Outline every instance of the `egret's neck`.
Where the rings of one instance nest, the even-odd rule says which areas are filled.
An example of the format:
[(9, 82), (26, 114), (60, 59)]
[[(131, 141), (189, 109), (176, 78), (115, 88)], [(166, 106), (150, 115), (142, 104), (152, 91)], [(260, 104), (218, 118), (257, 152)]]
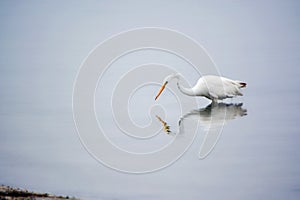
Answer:
[(192, 88), (187, 88), (181, 85), (180, 82), (179, 82), (182, 77), (181, 75), (178, 75), (174, 78), (177, 78), (177, 85), (179, 90), (184, 94), (191, 96), (195, 96), (194, 92)]

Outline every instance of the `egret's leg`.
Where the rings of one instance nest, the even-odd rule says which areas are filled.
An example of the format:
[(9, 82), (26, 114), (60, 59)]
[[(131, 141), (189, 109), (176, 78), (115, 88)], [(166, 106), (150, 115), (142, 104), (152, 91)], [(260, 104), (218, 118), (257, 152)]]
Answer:
[(212, 99), (212, 103), (210, 104), (215, 105), (219, 104), (218, 103), (218, 100), (216, 99)]

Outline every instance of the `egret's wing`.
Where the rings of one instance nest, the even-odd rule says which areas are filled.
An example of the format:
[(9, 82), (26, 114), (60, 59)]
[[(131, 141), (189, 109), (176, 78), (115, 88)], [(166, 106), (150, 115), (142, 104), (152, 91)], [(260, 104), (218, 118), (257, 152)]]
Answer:
[(214, 92), (210, 91), (209, 90), (209, 95), (215, 99), (218, 99), (218, 94), (217, 96)]

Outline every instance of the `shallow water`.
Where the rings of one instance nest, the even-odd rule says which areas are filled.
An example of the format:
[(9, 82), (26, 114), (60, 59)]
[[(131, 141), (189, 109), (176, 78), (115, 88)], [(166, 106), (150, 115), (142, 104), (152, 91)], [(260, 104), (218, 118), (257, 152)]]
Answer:
[[(14, 130), (2, 136), (1, 145), (1, 181), (5, 184), (28, 188), (39, 191), (47, 191), (62, 194), (70, 194), (87, 199), (111, 199), (115, 198), (130, 199), (138, 199), (142, 198), (157, 199), (207, 198), (217, 199), (221, 196), (237, 199), (269, 198), (274, 199), (287, 198), (295, 199), (299, 194), (299, 154), (297, 150), (299, 141), (298, 122), (299, 114), (294, 111), (300, 109), (296, 98), (291, 98), (290, 102), (282, 105), (283, 99), (275, 97), (270, 104), (270, 96), (274, 94), (264, 94), (244, 97), (243, 109), (247, 109), (247, 115), (228, 120), (224, 127), (219, 140), (212, 152), (203, 160), (199, 160), (199, 150), (205, 135), (201, 131), (193, 144), (186, 154), (171, 166), (158, 172), (142, 175), (135, 175), (120, 173), (105, 167), (90, 157), (81, 145), (75, 131), (71, 115), (63, 114), (59, 117), (55, 114), (51, 115), (38, 113), (28, 114), (2, 115), (2, 119), (14, 121), (19, 126), (8, 125), (2, 127), (3, 132), (7, 129)], [(160, 136), (165, 140), (172, 136), (167, 134), (162, 131)], [(187, 126), (184, 131), (190, 131)], [(200, 120), (196, 117), (193, 121)]]
[[(0, 183), (36, 191), (77, 196), (86, 199), (208, 199), (298, 199), (300, 195), (300, 137), (299, 133), (300, 103), (299, 39), (300, 29), (298, 21), (299, 5), (292, 1), (285, 4), (278, 2), (271, 6), (266, 3), (247, 3), (216, 5), (212, 3), (200, 4), (192, 1), (185, 5), (178, 3), (171, 5), (169, 13), (170, 17), (165, 16), (164, 6), (157, 6), (156, 15), (149, 11), (139, 12), (145, 7), (136, 1), (137, 13), (133, 12), (130, 5), (109, 4), (99, 3), (94, 6), (75, 4), (72, 10), (66, 2), (58, 8), (56, 4), (26, 4), (0, 3), (1, 20), (0, 91), (0, 138)], [(189, 34), (206, 47), (224, 76), (244, 80), (249, 84), (242, 97), (226, 101), (227, 106), (207, 108), (209, 101), (199, 98), (197, 107), (191, 107), (190, 111), (203, 109), (197, 114), (193, 113), (182, 122), (184, 129), (181, 138), (191, 130), (195, 123), (199, 122), (198, 136), (188, 150), (177, 162), (166, 168), (153, 173), (138, 175), (121, 173), (104, 166), (91, 157), (82, 145), (76, 132), (72, 114), (72, 99), (73, 83), (82, 60), (94, 46), (111, 35), (123, 30), (146, 25), (144, 24), (173, 28)], [(130, 139), (118, 133), (104, 98), (109, 96), (115, 80), (127, 70), (142, 63), (157, 62), (169, 64), (182, 73), (193, 84), (199, 76), (195, 74), (188, 64), (171, 55), (160, 52), (147, 51), (130, 55), (114, 64), (103, 80), (109, 86), (96, 95), (97, 104), (95, 109), (106, 109), (105, 114), (98, 113), (112, 141), (129, 150), (147, 152), (167, 144), (174, 138), (173, 132), (178, 133), (181, 115), (176, 101), (171, 93), (165, 92), (158, 103), (164, 105), (168, 115), (166, 119), (161, 116), (168, 124), (172, 133), (167, 134), (163, 131), (149, 143), (132, 144)], [(159, 86), (149, 86), (136, 93), (129, 107), (133, 118), (140, 126), (149, 123), (148, 108), (155, 103), (153, 99)], [(215, 126), (218, 127), (218, 116), (224, 112), (224, 107), (228, 113), (225, 125), (220, 135), (213, 135), (218, 141), (206, 159), (199, 159), (199, 150), (205, 138), (206, 120), (210, 117), (215, 117)], [(152, 122), (161, 127), (162, 123), (154, 117)], [(193, 15), (182, 14), (182, 9)], [(240, 102), (244, 104), (239, 108), (236, 104)], [(120, 12), (128, 17), (119, 17)], [(58, 11), (54, 16), (52, 8)], [(247, 115), (242, 114), (247, 110)]]

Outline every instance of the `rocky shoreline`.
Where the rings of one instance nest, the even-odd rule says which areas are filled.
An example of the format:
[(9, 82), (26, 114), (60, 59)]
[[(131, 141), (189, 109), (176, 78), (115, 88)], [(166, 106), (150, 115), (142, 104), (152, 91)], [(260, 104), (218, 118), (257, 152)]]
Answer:
[(66, 196), (60, 196), (54, 195), (47, 193), (38, 193), (26, 190), (25, 189), (15, 188), (9, 186), (1, 185), (0, 188), (0, 200), (63, 200), (68, 199), (75, 200), (79, 200), (78, 198)]

